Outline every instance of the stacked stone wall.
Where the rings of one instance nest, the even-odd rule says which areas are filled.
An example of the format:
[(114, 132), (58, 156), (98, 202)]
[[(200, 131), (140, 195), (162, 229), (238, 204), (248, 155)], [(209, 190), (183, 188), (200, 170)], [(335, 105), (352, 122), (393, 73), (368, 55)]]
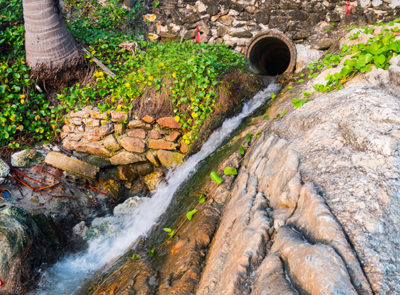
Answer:
[(156, 120), (150, 116), (145, 116), (141, 119), (123, 112), (113, 111), (109, 114), (102, 114), (96, 109), (87, 108), (76, 112), (71, 112), (66, 117), (66, 124), (63, 126), (61, 136), (63, 140), (63, 147), (72, 152), (77, 156), (102, 168), (114, 167), (119, 179), (123, 181), (131, 182), (143, 175), (149, 190), (154, 189), (157, 181), (161, 179), (163, 169), (173, 167), (181, 163), (188, 150), (188, 145), (183, 141), (181, 125), (171, 117), (164, 117)]
[(204, 37), (203, 42), (214, 43), (225, 43), (243, 53), (250, 40), (259, 33), (271, 29), (276, 29), (286, 34), (297, 43), (309, 43), (317, 49), (326, 49), (332, 45), (332, 38), (336, 27), (342, 24), (357, 24), (374, 23), (378, 21), (388, 21), (400, 16), (400, 0), (370, 0), (350, 1), (348, 6), (347, 1), (331, 0), (311, 0), (305, 1), (289, 0), (179, 0), (160, 1), (160, 5), (152, 10), (156, 16), (156, 20), (148, 24), (149, 31), (159, 37), (164, 38), (173, 37), (185, 40), (194, 39), (197, 26)]

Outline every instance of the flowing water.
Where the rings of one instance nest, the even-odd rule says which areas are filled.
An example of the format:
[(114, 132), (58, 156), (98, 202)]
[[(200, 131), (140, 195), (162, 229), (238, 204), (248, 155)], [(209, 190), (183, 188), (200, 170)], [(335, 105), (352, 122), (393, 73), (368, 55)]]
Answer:
[(167, 181), (156, 190), (150, 198), (142, 198), (132, 214), (126, 217), (112, 216), (107, 219), (114, 224), (114, 233), (98, 237), (90, 242), (87, 250), (72, 255), (62, 260), (51, 267), (43, 274), (38, 289), (31, 295), (67, 295), (74, 294), (95, 272), (99, 270), (112, 260), (118, 258), (126, 252), (140, 236), (146, 235), (157, 222), (159, 218), (167, 209), (177, 190), (196, 170), (198, 164), (218, 148), (226, 137), (240, 125), (243, 119), (251, 114), (265, 102), (272, 94), (279, 91), (280, 85), (276, 83), (270, 83), (267, 88), (257, 94), (243, 106), (242, 112), (236, 116), (225, 120), (222, 126), (211, 134), (209, 138), (203, 145), (200, 151), (192, 156), (181, 165), (167, 175)]

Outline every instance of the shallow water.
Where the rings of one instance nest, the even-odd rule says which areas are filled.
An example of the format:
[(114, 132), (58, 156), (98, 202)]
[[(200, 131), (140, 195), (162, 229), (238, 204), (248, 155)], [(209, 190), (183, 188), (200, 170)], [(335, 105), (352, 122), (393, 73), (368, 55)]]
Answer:
[(43, 273), (38, 289), (30, 294), (35, 295), (67, 295), (74, 294), (95, 272), (99, 270), (112, 260), (121, 256), (130, 248), (139, 237), (147, 234), (158, 221), (160, 217), (167, 209), (177, 190), (195, 171), (200, 162), (206, 158), (219, 147), (226, 137), (239, 127), (243, 119), (250, 115), (270, 98), (271, 94), (279, 91), (280, 85), (276, 83), (270, 83), (267, 88), (257, 94), (243, 106), (242, 112), (236, 116), (225, 120), (222, 126), (211, 134), (209, 138), (203, 145), (200, 151), (192, 156), (181, 165), (167, 175), (167, 181), (156, 190), (150, 198), (142, 198), (130, 216), (118, 217), (111, 216), (107, 219), (113, 224), (114, 229), (113, 233), (101, 236), (91, 241), (87, 250), (69, 256), (58, 262)]

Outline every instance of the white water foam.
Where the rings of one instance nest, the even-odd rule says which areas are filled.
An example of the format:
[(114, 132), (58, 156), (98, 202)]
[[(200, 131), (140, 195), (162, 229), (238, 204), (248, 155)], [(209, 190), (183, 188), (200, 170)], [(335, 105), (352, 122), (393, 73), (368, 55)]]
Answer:
[(126, 252), (140, 236), (146, 235), (157, 222), (159, 218), (166, 210), (179, 186), (195, 172), (197, 165), (219, 147), (225, 138), (233, 131), (238, 128), (243, 119), (251, 114), (265, 102), (270, 97), (272, 93), (277, 93), (280, 89), (280, 85), (276, 83), (271, 83), (268, 87), (255, 95), (252, 99), (245, 103), (240, 114), (224, 121), (223, 125), (213, 133), (203, 145), (200, 151), (191, 157), (184, 163), (168, 174), (166, 184), (161, 185), (154, 193), (151, 198), (143, 198), (130, 216), (126, 217), (109, 217), (117, 219), (115, 223), (119, 225), (118, 231), (112, 235), (101, 236), (90, 242), (88, 249), (83, 252), (72, 255), (62, 260), (51, 267), (43, 274), (37, 290), (31, 293), (33, 295), (71, 295), (78, 291), (82, 284), (96, 272), (112, 260), (118, 258)]

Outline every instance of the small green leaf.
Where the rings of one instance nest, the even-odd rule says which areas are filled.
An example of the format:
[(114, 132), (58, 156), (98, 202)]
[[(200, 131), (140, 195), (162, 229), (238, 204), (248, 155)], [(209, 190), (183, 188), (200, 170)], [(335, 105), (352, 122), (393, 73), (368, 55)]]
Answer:
[(271, 115), (267, 114), (265, 115), (264, 115), (263, 119), (265, 120), (269, 118), (269, 116)]
[(249, 142), (251, 141), (251, 131), (249, 131), (246, 137), (246, 141)]
[(224, 173), (226, 175), (237, 175), (237, 170), (236, 168), (228, 167), (230, 166), (226, 167), (225, 166)]
[(191, 221), (193, 217), (198, 211), (199, 210), (195, 209), (186, 213), (186, 216), (189, 221)]
[(150, 251), (149, 255), (150, 257), (154, 257), (155, 255), (155, 248), (154, 248)]
[(277, 95), (273, 93), (271, 95), (272, 100), (273, 99), (277, 96)]
[(175, 232), (175, 231), (169, 228), (163, 228), (163, 229), (167, 234), (168, 232), (168, 234), (170, 237), (171, 238), (174, 236)]
[(139, 257), (137, 253), (133, 253), (132, 257), (131, 255), (131, 260), (137, 260), (138, 258)]
[(206, 194), (202, 193), (199, 198), (198, 201), (198, 202), (202, 204), (203, 203), (205, 202), (205, 195)]
[(239, 150), (240, 154), (243, 155), (245, 154), (245, 151), (243, 145), (242, 145)]
[(212, 171), (210, 174), (210, 178), (219, 185), (220, 184), (224, 181), (222, 178), (220, 178), (218, 174), (216, 173), (218, 172)]

